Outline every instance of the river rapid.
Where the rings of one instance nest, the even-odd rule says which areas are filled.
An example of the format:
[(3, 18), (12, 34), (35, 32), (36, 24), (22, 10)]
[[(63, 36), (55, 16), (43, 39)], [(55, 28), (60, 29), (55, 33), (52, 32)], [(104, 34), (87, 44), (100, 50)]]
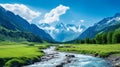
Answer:
[(65, 52), (61, 52), (55, 51), (55, 47), (54, 46), (43, 50), (45, 54), (45, 55), (40, 62), (35, 63), (31, 65), (25, 66), (23, 67), (112, 67), (111, 63), (108, 61), (101, 58), (97, 58), (92, 56), (80, 54), (70, 53)]

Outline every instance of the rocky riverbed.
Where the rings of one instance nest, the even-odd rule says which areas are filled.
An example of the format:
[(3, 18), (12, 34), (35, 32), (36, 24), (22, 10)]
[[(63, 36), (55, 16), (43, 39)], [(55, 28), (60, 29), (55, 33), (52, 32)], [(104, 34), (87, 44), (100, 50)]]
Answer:
[(23, 67), (112, 67), (112, 65), (109, 61), (99, 58), (98, 58), (91, 56), (79, 54), (70, 53), (62, 52), (55, 51), (55, 47), (50, 47), (50, 48), (43, 50), (45, 54), (46, 55), (42, 57), (40, 62), (35, 63), (31, 65), (25, 66)]
[(111, 61), (109, 62), (111, 62), (113, 67), (120, 67), (120, 56), (109, 55), (111, 56), (108, 57), (104, 59)]

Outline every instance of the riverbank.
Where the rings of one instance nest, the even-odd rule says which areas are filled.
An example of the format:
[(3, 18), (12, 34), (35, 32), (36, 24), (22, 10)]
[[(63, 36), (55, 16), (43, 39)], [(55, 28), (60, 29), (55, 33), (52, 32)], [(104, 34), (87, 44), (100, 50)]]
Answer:
[(118, 55), (111, 55), (109, 56), (104, 59), (111, 61), (113, 66), (116, 67), (120, 67), (120, 56)]
[(2, 66), (9, 67), (20, 67), (24, 65), (29, 65), (34, 63), (40, 61), (42, 56), (44, 56), (44, 54), (42, 50), (43, 49), (47, 48), (48, 46), (44, 44), (37, 43), (27, 42), (21, 42), (23, 43), (19, 42), (0, 42), (0, 67), (4, 67)]
[(65, 52), (69, 52), (83, 54), (91, 55), (97, 57), (103, 58), (112, 62), (112, 65), (116, 67), (120, 67), (120, 44), (114, 44), (108, 45), (104, 45), (90, 44), (87, 45), (87, 44), (80, 45), (76, 44), (72, 45), (74, 44), (67, 44), (63, 46), (58, 46), (56, 49), (59, 51)]
[[(75, 61), (81, 61), (83, 60), (83, 62), (87, 60), (87, 63), (89, 60), (90, 64), (91, 65), (92, 65), (94, 61), (98, 63), (98, 66), (96, 67), (100, 66), (99, 67), (101, 66), (99, 64), (103, 64), (104, 66), (104, 63), (107, 64), (108, 63), (105, 63), (107, 61), (101, 60), (103, 59), (95, 58), (96, 57), (98, 57), (103, 58), (112, 62), (114, 66), (119, 67), (120, 55), (119, 51), (120, 46), (119, 44), (115, 45), (76, 45), (70, 44), (72, 45), (57, 46), (56, 50), (57, 49), (58, 50), (56, 53), (55, 48), (56, 47), (49, 48), (47, 47), (50, 47), (48, 45), (35, 43), (34, 44), (32, 43), (23, 43), (9, 42), (11, 43), (7, 42), (8, 43), (4, 42), (2, 43), (0, 43), (0, 63), (1, 67), (5, 66), (6, 67), (19, 67), (28, 65), (28, 67), (32, 64), (33, 66), (34, 64), (39, 66), (38, 67), (43, 65), (43, 67), (47, 64), (48, 66), (50, 65), (55, 65), (57, 64), (58, 66), (64, 64), (68, 64), (73, 61), (74, 62), (77, 64), (79, 63)], [(70, 54), (65, 52), (73, 52)], [(94, 57), (88, 56), (89, 55), (96, 56)], [(80, 58), (77, 57), (77, 52), (78, 54)], [(85, 55), (80, 55), (82, 54), (87, 54)], [(68, 59), (66, 61), (66, 58), (70, 58)], [(62, 51), (63, 52), (58, 52), (58, 51)], [(41, 50), (43, 49), (45, 49), (45, 50)], [(48, 48), (48, 49), (47, 49), (44, 48)], [(71, 56), (73, 57), (68, 57)], [(82, 58), (83, 58), (85, 59), (81, 59)], [(36, 62), (37, 62), (36, 64), (35, 62)], [(54, 66), (50, 66), (52, 67)], [(109, 67), (108, 65), (107, 67)], [(58, 64), (59, 63), (61, 64)]]
[(62, 52), (56, 51), (54, 46), (51, 47), (43, 50), (45, 54), (46, 55), (42, 57), (40, 62), (35, 63), (31, 65), (23, 66), (26, 67), (112, 67), (112, 66), (109, 61), (104, 60), (104, 59), (91, 56), (87, 55), (72, 53), (66, 52)]

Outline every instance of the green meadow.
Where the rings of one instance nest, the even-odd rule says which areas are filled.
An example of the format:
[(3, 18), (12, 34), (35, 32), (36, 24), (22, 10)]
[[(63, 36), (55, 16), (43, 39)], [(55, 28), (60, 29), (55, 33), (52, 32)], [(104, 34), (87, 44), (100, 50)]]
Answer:
[(91, 54), (95, 56), (103, 57), (107, 57), (111, 55), (116, 55), (120, 56), (120, 44), (111, 44), (107, 45), (109, 44), (105, 45), (93, 44), (80, 44), (82, 45), (78, 44), (66, 44), (63, 46), (58, 46), (56, 49), (60, 51), (71, 52), (83, 54)]
[(48, 47), (48, 45), (47, 44), (43, 44), (30, 42), (0, 42), (0, 67), (5, 65), (7, 67), (12, 67), (12, 63), (14, 62), (18, 63), (16, 65), (20, 66), (30, 64), (36, 61), (40, 61), (39, 58), (45, 54), (42, 52), (42, 49), (44, 49)]

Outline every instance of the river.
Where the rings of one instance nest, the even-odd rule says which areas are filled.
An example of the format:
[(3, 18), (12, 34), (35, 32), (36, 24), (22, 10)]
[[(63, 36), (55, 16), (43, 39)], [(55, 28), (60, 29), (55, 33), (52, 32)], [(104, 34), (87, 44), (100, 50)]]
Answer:
[(101, 58), (97, 58), (92, 56), (85, 55), (72, 53), (62, 52), (55, 51), (55, 47), (51, 47), (47, 49), (42, 50), (44, 51), (46, 55), (44, 57), (43, 56), (41, 61), (31, 65), (25, 66), (23, 67), (112, 67), (112, 66), (109, 61), (105, 60)]

